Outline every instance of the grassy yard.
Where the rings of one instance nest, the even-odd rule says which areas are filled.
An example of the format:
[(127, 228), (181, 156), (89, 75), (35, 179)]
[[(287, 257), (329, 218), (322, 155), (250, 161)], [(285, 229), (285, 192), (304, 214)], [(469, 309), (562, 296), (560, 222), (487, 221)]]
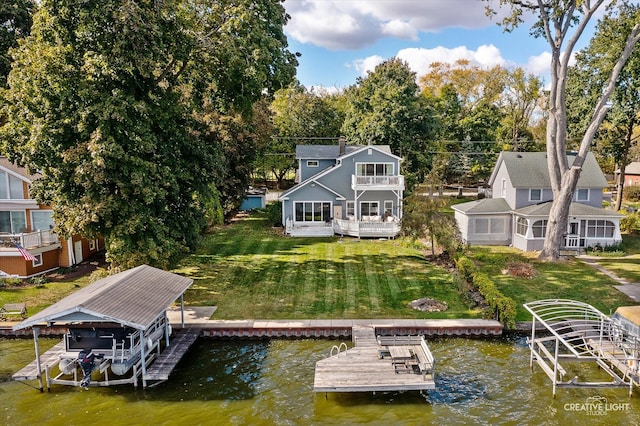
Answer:
[[(185, 296), (186, 303), (197, 305), (218, 305), (217, 318), (269, 318), (274, 319), (297, 318), (444, 318), (478, 317), (481, 313), (469, 310), (460, 297), (448, 271), (428, 263), (416, 247), (402, 240), (362, 240), (347, 238), (287, 238), (266, 227), (265, 221), (256, 216), (218, 229), (205, 239), (196, 253), (185, 258), (175, 272), (192, 277), (195, 282)], [(447, 301), (449, 308), (446, 312), (427, 314), (407, 307), (408, 302), (424, 297)]]
[[(216, 229), (205, 237), (196, 253), (186, 256), (174, 272), (194, 278), (194, 284), (185, 294), (186, 303), (193, 305), (214, 305), (218, 307), (215, 319), (385, 318), (476, 318), (482, 315), (476, 310), (470, 310), (463, 301), (449, 271), (428, 262), (419, 248), (402, 239), (384, 241), (331, 238), (290, 238), (268, 228), (264, 219), (257, 216)], [(486, 272), (504, 294), (514, 299), (518, 303), (517, 320), (524, 321), (531, 320), (521, 303), (548, 298), (566, 298), (588, 302), (607, 314), (622, 305), (635, 303), (614, 288), (614, 281), (579, 261), (571, 260), (555, 264), (538, 261), (535, 257), (507, 247), (471, 247), (467, 254), (482, 272)], [(0, 287), (0, 303), (26, 302), (31, 315), (91, 282), (88, 275), (71, 281), (17, 286), (9, 284)], [(640, 283), (640, 238), (624, 236), (628, 255), (620, 258), (604, 257), (598, 261), (619, 275)], [(423, 297), (429, 297), (448, 302), (449, 309), (442, 313), (423, 313), (407, 307), (408, 302)], [(504, 272), (513, 264), (528, 265), (533, 272), (532, 277), (520, 277)]]
[[(506, 247), (484, 247), (471, 247), (467, 256), (473, 259), (481, 271), (486, 273), (493, 279), (497, 286), (505, 295), (514, 299), (517, 304), (517, 321), (528, 321), (532, 318), (522, 305), (527, 302), (544, 299), (571, 299), (589, 303), (606, 314), (612, 313), (618, 306), (627, 305), (635, 305), (634, 301), (613, 287), (618, 283), (578, 260), (568, 260), (557, 263), (541, 262), (531, 254), (524, 253), (518, 250)], [(530, 277), (517, 277), (508, 273), (508, 265), (529, 264), (533, 272)]]

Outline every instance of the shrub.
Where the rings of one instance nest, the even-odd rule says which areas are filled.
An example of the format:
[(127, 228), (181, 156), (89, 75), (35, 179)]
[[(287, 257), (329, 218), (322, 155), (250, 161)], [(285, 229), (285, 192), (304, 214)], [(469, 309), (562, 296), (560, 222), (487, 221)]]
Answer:
[(473, 277), (477, 269), (475, 264), (472, 260), (465, 256), (460, 256), (456, 261), (456, 266), (464, 281), (471, 282), (473, 281)]
[(514, 300), (503, 295), (498, 289), (490, 278), (486, 274), (476, 273), (473, 278), (473, 283), (485, 298), (489, 306), (490, 316), (498, 320), (506, 327), (512, 329), (515, 327), (516, 310), (516, 304)]
[(625, 217), (620, 220), (620, 228), (622, 232), (627, 233), (635, 233), (640, 232), (640, 213), (636, 212), (627, 213)]
[(265, 211), (268, 222), (273, 226), (282, 226), (282, 204), (278, 202), (279, 203), (270, 203), (266, 205)]
[(632, 202), (640, 202), (640, 186), (629, 186), (624, 188), (623, 195), (624, 199), (625, 199)]

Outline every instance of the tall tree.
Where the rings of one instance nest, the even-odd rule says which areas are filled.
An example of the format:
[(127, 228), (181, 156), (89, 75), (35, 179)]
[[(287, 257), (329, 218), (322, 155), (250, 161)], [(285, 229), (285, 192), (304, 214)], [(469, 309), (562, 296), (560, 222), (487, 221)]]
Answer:
[(80, 233), (86, 236), (103, 235), (107, 243), (107, 258), (115, 265), (126, 267), (147, 263), (163, 266), (187, 248), (194, 248), (205, 223), (204, 212), (219, 185), (221, 156), (227, 143), (218, 130), (223, 116), (234, 117), (238, 112), (249, 113), (254, 100), (288, 83), (295, 73), (295, 58), (286, 48), (286, 39), (281, 29), (287, 18), (279, 1), (224, 0), (213, 4), (207, 1), (88, 0), (80, 4), (74, 0), (42, 0), (30, 34), (16, 52), (16, 62), (9, 76), (4, 111), (9, 121), (0, 131), (0, 141), (13, 159), (43, 176), (33, 184), (37, 201), (52, 203), (58, 231), (64, 236)]
[(408, 188), (424, 179), (424, 174), (430, 162), (427, 145), (433, 121), (431, 108), (419, 95), (415, 72), (411, 71), (407, 63), (397, 58), (393, 58), (380, 64), (364, 78), (358, 78), (356, 85), (348, 89), (345, 94), (348, 106), (342, 131), (349, 141), (362, 144), (388, 144), (394, 153), (405, 158), (405, 174)]
[(32, 15), (36, 7), (34, 0), (14, 0), (0, 2), (0, 88), (6, 86), (6, 79), (9, 73), (12, 62), (9, 50), (18, 46), (18, 39), (28, 36), (32, 23)]
[[(597, 26), (595, 35), (588, 47), (576, 55), (576, 65), (570, 69), (570, 76), (567, 93), (570, 140), (572, 135), (581, 135), (588, 125), (587, 115), (589, 107), (596, 101), (601, 92), (609, 71), (616, 58), (612, 57), (611, 46), (624, 43), (624, 38), (639, 18), (640, 6), (632, 5), (626, 6), (622, 5), (618, 16), (606, 16)], [(638, 138), (634, 138), (640, 123), (640, 48), (636, 47), (617, 79), (612, 95), (610, 109), (597, 135), (600, 151), (612, 157), (620, 172), (617, 190), (616, 210), (620, 210), (624, 191), (625, 167), (630, 160), (630, 150)]]
[[(589, 22), (600, 7), (609, 2), (605, 0), (500, 0), (500, 5), (508, 5), (511, 12), (502, 22), (506, 29), (510, 30), (524, 21), (523, 17), (525, 13), (534, 12), (537, 18), (532, 28), (532, 33), (545, 39), (551, 48), (549, 107), (546, 135), (546, 145), (549, 171), (553, 195), (553, 200), (547, 226), (547, 230), (541, 257), (554, 261), (560, 257), (560, 250), (564, 245), (564, 238), (567, 228), (569, 210), (582, 167), (595, 135), (608, 109), (607, 105), (619, 75), (640, 37), (640, 19), (635, 18), (635, 24), (623, 37), (624, 42), (610, 46), (612, 57), (611, 68), (602, 92), (592, 109), (588, 126), (580, 141), (578, 152), (572, 164), (567, 163), (567, 116), (565, 95), (570, 56)], [(617, 3), (630, 4), (622, 0)], [(488, 6), (488, 14), (493, 12)]]

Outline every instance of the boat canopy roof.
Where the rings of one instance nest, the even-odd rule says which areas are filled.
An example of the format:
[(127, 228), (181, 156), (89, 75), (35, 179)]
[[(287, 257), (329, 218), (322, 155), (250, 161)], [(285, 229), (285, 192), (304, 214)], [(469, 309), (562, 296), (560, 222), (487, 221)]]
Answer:
[(14, 326), (14, 331), (38, 325), (50, 326), (56, 323), (109, 322), (144, 330), (150, 326), (160, 315), (164, 315), (166, 311), (189, 287), (193, 283), (192, 279), (146, 265), (140, 266), (109, 276), (94, 282)]

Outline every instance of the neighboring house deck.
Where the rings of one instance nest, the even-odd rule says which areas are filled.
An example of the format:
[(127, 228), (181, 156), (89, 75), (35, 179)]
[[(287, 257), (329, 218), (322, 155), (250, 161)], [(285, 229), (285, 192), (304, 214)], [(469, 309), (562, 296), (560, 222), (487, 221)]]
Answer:
[[(537, 251), (542, 249), (553, 196), (547, 167), (546, 152), (529, 153), (503, 152), (499, 156), (489, 181), (492, 198), (488, 198), (452, 206), (463, 239), (466, 243), (474, 245), (510, 245), (524, 251)], [(603, 189), (609, 186), (593, 155), (589, 153), (585, 161), (570, 209), (568, 228), (566, 233), (564, 249), (577, 250), (586, 247), (615, 245), (622, 240), (619, 225), (621, 215), (613, 211), (602, 208), (603, 196)], [(568, 154), (569, 165), (573, 163), (576, 154)]]
[(299, 145), (296, 149), (296, 156), (299, 166), (297, 173), (299, 183), (281, 195), (279, 199), (282, 204), (282, 221), (285, 226), (285, 233), (292, 236), (322, 236), (343, 235), (359, 237), (377, 237), (392, 238), (399, 234), (404, 186), (404, 178), (399, 171), (401, 159), (391, 153), (388, 145), (348, 146), (342, 138), (338, 145)]
[[(27, 278), (45, 273), (61, 267), (67, 267), (81, 262), (85, 259), (103, 248), (102, 239), (86, 240), (77, 235), (67, 239), (61, 239), (54, 232), (53, 211), (50, 206), (40, 205), (30, 197), (31, 182), (40, 176), (28, 174), (26, 169), (16, 166), (4, 157), (0, 157), (0, 277), (10, 277)], [(18, 245), (26, 251), (21, 253)]]

